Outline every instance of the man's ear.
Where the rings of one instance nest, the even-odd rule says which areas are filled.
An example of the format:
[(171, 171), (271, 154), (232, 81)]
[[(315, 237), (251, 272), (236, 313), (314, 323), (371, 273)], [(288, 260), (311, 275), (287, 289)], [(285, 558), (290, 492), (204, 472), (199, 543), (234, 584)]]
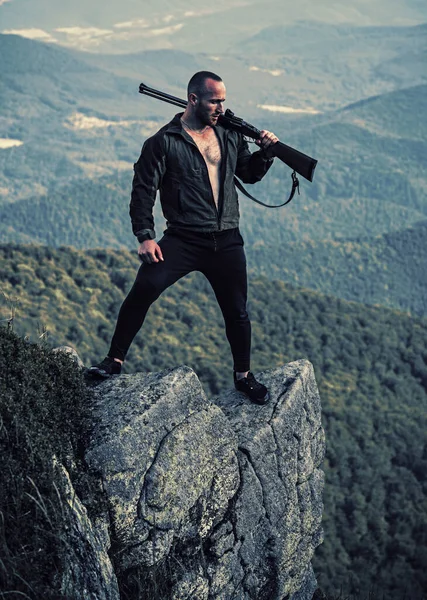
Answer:
[(198, 98), (196, 94), (192, 93), (190, 93), (189, 96), (189, 100), (191, 104), (195, 106), (198, 102)]

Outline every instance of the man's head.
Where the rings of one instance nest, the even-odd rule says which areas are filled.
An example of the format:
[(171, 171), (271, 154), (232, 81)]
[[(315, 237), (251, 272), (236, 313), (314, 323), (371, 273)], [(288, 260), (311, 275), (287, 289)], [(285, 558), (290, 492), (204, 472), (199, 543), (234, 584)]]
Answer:
[(217, 121), (218, 116), (224, 112), (223, 107), (226, 95), (226, 88), (221, 78), (214, 73), (207, 71), (201, 71), (192, 76), (188, 84), (188, 106), (195, 117), (205, 125), (215, 125)]

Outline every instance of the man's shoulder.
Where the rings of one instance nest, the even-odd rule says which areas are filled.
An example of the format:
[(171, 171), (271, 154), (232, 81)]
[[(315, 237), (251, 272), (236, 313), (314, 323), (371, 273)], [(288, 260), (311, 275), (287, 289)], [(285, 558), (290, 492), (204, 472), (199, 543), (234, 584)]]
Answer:
[(145, 143), (149, 145), (163, 144), (165, 136), (170, 133), (179, 132), (181, 127), (180, 122), (179, 115), (176, 115), (173, 119), (164, 125), (158, 130), (153, 134), (147, 138)]

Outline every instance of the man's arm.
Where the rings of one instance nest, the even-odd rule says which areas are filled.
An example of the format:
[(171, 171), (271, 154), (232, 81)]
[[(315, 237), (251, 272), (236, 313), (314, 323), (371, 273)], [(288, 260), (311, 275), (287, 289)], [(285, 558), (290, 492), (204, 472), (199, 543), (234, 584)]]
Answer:
[(134, 176), (133, 180), (129, 213), (132, 221), (132, 229), (139, 242), (141, 243), (147, 240), (154, 240), (155, 236), (153, 213), (153, 208), (155, 201), (157, 191), (161, 183), (162, 178), (166, 169), (166, 164), (164, 144), (164, 138), (160, 135), (156, 135), (146, 140), (143, 146), (140, 157), (134, 165)]
[(263, 130), (259, 139), (255, 143), (262, 149), (251, 154), (247, 143), (242, 136), (239, 148), (236, 167), (236, 176), (240, 178), (244, 183), (255, 183), (261, 180), (270, 168), (273, 162), (273, 156), (271, 151), (272, 147), (278, 140), (277, 136), (271, 132)]

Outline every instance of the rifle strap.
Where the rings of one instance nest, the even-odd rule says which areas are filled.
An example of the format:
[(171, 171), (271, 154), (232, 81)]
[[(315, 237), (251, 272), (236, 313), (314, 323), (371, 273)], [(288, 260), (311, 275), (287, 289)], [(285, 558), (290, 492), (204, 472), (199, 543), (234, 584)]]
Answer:
[(299, 181), (294, 170), (292, 174), (292, 189), (289, 198), (283, 203), (279, 205), (270, 205), (263, 202), (257, 199), (247, 192), (243, 186), (238, 179), (234, 176), (234, 182), (237, 188), (247, 197), (257, 203), (265, 207), (272, 208), (277, 208), (282, 207), (289, 203), (293, 198), (296, 190), (298, 190), (298, 195), (300, 194), (299, 187)]

